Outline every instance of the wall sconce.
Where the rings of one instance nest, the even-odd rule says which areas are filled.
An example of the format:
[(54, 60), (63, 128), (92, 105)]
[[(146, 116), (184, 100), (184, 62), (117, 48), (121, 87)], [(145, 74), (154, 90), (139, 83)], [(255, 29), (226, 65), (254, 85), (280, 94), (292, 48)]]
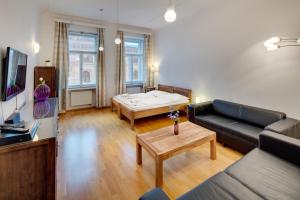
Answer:
[(154, 64), (153, 66), (152, 64), (152, 70), (151, 68), (152, 72), (159, 72), (159, 65), (158, 64)]
[(40, 49), (40, 47), (39, 43), (35, 42), (33, 44), (33, 49), (35, 54), (39, 53)]
[(267, 49), (268, 51), (272, 51), (276, 50), (280, 48), (292, 46), (300, 46), (300, 38), (285, 38), (273, 37), (265, 41), (264, 45)]
[(197, 96), (195, 99), (195, 103), (202, 103), (207, 101), (208, 100), (204, 97)]

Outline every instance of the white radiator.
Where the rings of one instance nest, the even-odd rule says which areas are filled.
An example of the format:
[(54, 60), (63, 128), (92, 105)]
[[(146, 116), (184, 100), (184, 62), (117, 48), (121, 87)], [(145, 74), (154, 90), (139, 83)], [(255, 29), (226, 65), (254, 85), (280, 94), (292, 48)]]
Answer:
[(71, 101), (71, 105), (72, 107), (75, 106), (79, 106), (92, 105), (93, 103), (93, 95), (92, 91), (71, 91), (70, 96)]
[(142, 90), (142, 86), (131, 86), (126, 88), (126, 93), (131, 94), (139, 93), (144, 92)]

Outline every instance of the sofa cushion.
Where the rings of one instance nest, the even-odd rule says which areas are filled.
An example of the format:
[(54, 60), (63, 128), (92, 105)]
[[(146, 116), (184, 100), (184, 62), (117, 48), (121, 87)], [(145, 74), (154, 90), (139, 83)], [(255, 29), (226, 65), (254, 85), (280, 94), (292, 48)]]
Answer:
[(286, 199), (284, 200), (300, 199), (300, 169), (299, 167), (288, 162), (264, 151), (259, 149), (255, 149), (224, 171), (226, 173), (239, 181), (257, 194), (265, 199)]
[(241, 106), (242, 105), (231, 102), (224, 101), (222, 100), (218, 100), (218, 99), (213, 101), (213, 108), (216, 113), (220, 114), (236, 119), (240, 119), (241, 113)]
[(280, 120), (265, 127), (265, 130), (267, 130), (285, 135), (291, 137), (298, 139), (300, 139), (300, 124), (299, 120), (294, 119), (290, 118), (286, 118), (281, 120)]
[(195, 116), (195, 119), (201, 122), (203, 122), (209, 124), (210, 124), (221, 127), (225, 127), (231, 124), (236, 123), (236, 120), (229, 118), (225, 116), (214, 114), (207, 114), (203, 115), (199, 115)]
[(281, 112), (273, 111), (259, 108), (247, 106), (242, 106), (241, 111), (242, 115), (241, 113), (240, 119), (249, 123), (251, 123), (259, 126), (264, 128), (265, 127), (284, 118), (286, 118), (286, 114)]
[(208, 114), (204, 115), (199, 115), (195, 117), (195, 119), (205, 123), (213, 125), (217, 128), (225, 130), (228, 134), (232, 134), (233, 135), (238, 136), (252, 143), (258, 144), (259, 133), (263, 131), (263, 128), (255, 126), (256, 125), (248, 124), (243, 122), (239, 122), (231, 118), (229, 118), (225, 116), (213, 114)]
[(259, 148), (265, 151), (270, 153), (275, 156), (279, 157), (297, 165), (300, 169), (300, 140), (280, 134), (278, 134), (274, 132), (266, 130), (265, 130), (260, 134), (259, 139)]
[(229, 124), (224, 127), (225, 131), (236, 136), (238, 136), (248, 141), (253, 143), (258, 144), (259, 136), (259, 135), (263, 130), (263, 128), (250, 124), (249, 124), (242, 122), (238, 122), (230, 124)]
[(226, 101), (222, 100), (214, 100), (213, 103), (213, 108), (215, 112), (235, 119), (245, 121), (245, 122), (254, 124), (263, 128), (279, 120), (286, 118), (286, 114), (281, 112), (274, 111), (260, 108), (244, 105)]
[(259, 200), (263, 199), (244, 186), (238, 181), (223, 172), (220, 173), (212, 177), (203, 183), (179, 198), (176, 200), (234, 200), (239, 199), (255, 200)]
[(146, 193), (141, 197), (140, 196), (139, 200), (170, 200), (168, 196), (159, 188), (156, 188)]

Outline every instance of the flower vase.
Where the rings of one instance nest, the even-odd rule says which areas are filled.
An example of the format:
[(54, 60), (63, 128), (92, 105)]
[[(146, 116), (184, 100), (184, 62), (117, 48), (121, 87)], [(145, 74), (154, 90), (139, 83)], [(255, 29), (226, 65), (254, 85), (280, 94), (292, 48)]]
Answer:
[(174, 135), (178, 135), (179, 133), (179, 126), (178, 121), (175, 121), (174, 126)]
[(46, 101), (39, 101), (34, 103), (33, 113), (35, 118), (36, 119), (40, 119), (44, 118), (50, 113), (51, 107), (51, 106), (48, 100), (44, 100)]

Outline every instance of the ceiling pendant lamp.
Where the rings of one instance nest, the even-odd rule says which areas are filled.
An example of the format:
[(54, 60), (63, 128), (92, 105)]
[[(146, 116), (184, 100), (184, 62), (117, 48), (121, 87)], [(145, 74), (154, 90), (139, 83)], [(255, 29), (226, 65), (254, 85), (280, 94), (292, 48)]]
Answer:
[(103, 52), (104, 51), (104, 47), (102, 46), (100, 46), (99, 49), (99, 51)]
[[(119, 0), (117, 0), (117, 30), (118, 32), (119, 20)], [(117, 35), (114, 42), (115, 42), (116, 45), (120, 45), (122, 41), (121, 40), (118, 33), (117, 34)]]
[(122, 41), (121, 40), (118, 36), (115, 38), (115, 44), (120, 45)]
[(176, 19), (176, 15), (175, 8), (174, 4), (172, 0), (170, 0), (169, 6), (164, 16), (165, 20), (170, 23), (174, 22)]

